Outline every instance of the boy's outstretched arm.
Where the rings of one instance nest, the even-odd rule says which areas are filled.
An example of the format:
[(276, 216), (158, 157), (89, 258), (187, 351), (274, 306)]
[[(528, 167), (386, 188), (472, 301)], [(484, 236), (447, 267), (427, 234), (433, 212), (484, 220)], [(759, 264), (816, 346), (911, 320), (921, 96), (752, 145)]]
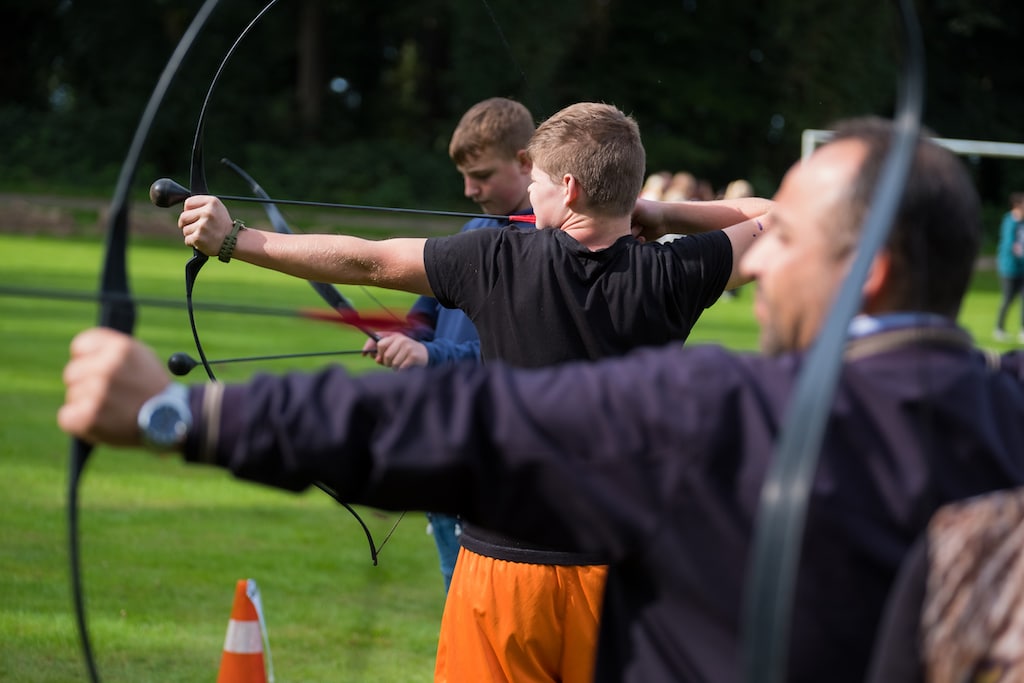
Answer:
[(238, 231), (235, 246), (229, 253), (223, 248), (232, 228), (232, 218), (220, 200), (210, 196), (193, 196), (186, 200), (179, 221), (185, 243), (212, 257), (225, 256), (308, 280), (340, 284), (370, 285), (428, 295), (433, 295), (426, 275), (423, 258), (424, 238), (399, 238), (376, 241), (347, 236), (320, 234), (286, 235), (268, 231), (245, 229)]

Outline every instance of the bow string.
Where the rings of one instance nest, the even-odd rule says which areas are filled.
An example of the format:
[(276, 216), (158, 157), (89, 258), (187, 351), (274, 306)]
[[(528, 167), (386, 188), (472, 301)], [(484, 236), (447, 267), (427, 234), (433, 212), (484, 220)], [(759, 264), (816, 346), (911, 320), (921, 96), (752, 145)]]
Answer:
[[(190, 164), (190, 190), (192, 194), (208, 194), (208, 189), (204, 160), (203, 145), (206, 117), (213, 93), (226, 66), (238, 47), (251, 30), (268, 11), (276, 4), (278, 0), (270, 0), (255, 16), (237, 36), (220, 63), (209, 86), (201, 108), (194, 136)], [(208, 260), (207, 256), (193, 246), (193, 254), (185, 266), (185, 282), (186, 306), (191, 330), (200, 360), (210, 380), (216, 382), (216, 377), (208, 361), (201, 343), (195, 321), (193, 302), (193, 292), (195, 283), (199, 273)]]
[[(346, 297), (332, 284), (308, 280), (312, 288), (317, 292), (327, 305), (339, 313), (342, 319), (347, 321), (372, 340), (379, 341), (381, 336), (372, 329), (359, 322), (359, 315), (353, 303)], [(262, 204), (268, 219), (276, 232), (282, 234), (294, 234), (280, 210), (265, 191), (254, 178), (239, 166), (227, 158), (222, 158), (221, 162), (242, 178), (249, 186), (253, 194), (264, 200)]]
[[(375, 331), (359, 322), (359, 316), (353, 304), (332, 284), (307, 280), (312, 287), (330, 307), (339, 313), (342, 318), (375, 341), (380, 341), (380, 336)], [(276, 232), (284, 234), (294, 234), (284, 216), (255, 179), (242, 168), (225, 157), (220, 161), (241, 177), (249, 186), (252, 192), (259, 197), (268, 200), (262, 204), (268, 217)], [(337, 502), (353, 516), (363, 530), (369, 545), (371, 559), (374, 566), (378, 565), (378, 555), (393, 534), (406, 512), (402, 512), (379, 546), (375, 542), (369, 529), (365, 522), (352, 506), (340, 498), (336, 491), (322, 482), (314, 482), (318, 488)]]

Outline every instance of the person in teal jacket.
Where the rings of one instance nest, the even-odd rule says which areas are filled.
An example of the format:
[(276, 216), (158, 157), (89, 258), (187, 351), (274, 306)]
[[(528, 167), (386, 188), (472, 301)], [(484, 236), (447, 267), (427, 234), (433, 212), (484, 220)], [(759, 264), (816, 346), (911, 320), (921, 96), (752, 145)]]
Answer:
[[(997, 257), (997, 268), (1002, 284), (1002, 299), (998, 313), (994, 337), (999, 341), (1006, 340), (1005, 320), (1008, 310), (1014, 299), (1024, 293), (1024, 193), (1016, 192), (1009, 195), (1011, 210), (1004, 215), (1001, 225)], [(1024, 344), (1024, 305), (1022, 305), (1022, 324), (1018, 336), (1018, 342)]]

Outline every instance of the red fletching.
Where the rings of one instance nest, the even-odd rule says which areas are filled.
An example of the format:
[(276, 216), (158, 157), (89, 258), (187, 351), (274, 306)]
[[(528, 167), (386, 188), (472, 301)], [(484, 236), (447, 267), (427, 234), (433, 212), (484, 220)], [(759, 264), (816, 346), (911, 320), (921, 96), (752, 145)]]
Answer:
[(508, 217), (510, 222), (515, 223), (523, 223), (536, 224), (536, 216), (532, 214), (524, 214), (522, 215), (512, 215)]
[(303, 309), (298, 312), (301, 317), (332, 323), (350, 325), (360, 329), (369, 329), (379, 332), (401, 332), (408, 329), (408, 323), (396, 317), (392, 314), (381, 312), (367, 312), (345, 311), (313, 309)]

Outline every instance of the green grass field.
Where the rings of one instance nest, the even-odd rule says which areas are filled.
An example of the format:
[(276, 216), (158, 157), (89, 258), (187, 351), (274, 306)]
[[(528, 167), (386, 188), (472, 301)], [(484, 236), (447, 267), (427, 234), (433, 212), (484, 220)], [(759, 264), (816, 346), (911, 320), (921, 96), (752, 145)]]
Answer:
[[(351, 516), (318, 490), (298, 496), (232, 480), (227, 474), (133, 452), (97, 449), (86, 470), (82, 491), (83, 566), (91, 631), (101, 674), (108, 681), (199, 681), (215, 679), (237, 578), (252, 577), (261, 587), (278, 681), (432, 681), (432, 663), (444, 593), (433, 547), (422, 514), (408, 514), (383, 550), (378, 568), (371, 565), (366, 540)], [(62, 399), (60, 373), (72, 335), (95, 321), (95, 305), (0, 296), (3, 359), (0, 371), (0, 494), (4, 500), (0, 549), (0, 680), (34, 682), (81, 680), (85, 678), (72, 619), (66, 549), (65, 497), (68, 439), (55, 427), (54, 414)], [(197, 323), (209, 357), (360, 348), (364, 337), (343, 327), (295, 319), (201, 313)], [(4, 284), (95, 291), (101, 248), (96, 242), (0, 237), (8, 257)], [(200, 275), (195, 294), (197, 302), (232, 302), (286, 308), (319, 307), (319, 300), (306, 283), (235, 263), (226, 266), (213, 260)], [(131, 279), (136, 295), (182, 300), (182, 266), (190, 252), (174, 245), (136, 245), (130, 249)], [(181, 350), (195, 354), (184, 310), (141, 309), (137, 334), (165, 356)], [(218, 375), (227, 380), (243, 378), (256, 371), (315, 367), (323, 359), (221, 367)], [(363, 515), (379, 543), (397, 517), (365, 510)], [(403, 313), (412, 297), (379, 291), (383, 304)], [(357, 371), (378, 369), (371, 361), (357, 356), (348, 363)], [(360, 307), (375, 306), (360, 289), (347, 291)], [(198, 367), (189, 378), (200, 382), (203, 371)]]
[[(364, 537), (350, 516), (319, 491), (295, 495), (238, 482), (223, 472), (184, 465), (176, 459), (102, 448), (90, 460), (82, 487), (83, 567), (91, 632), (101, 674), (106, 681), (214, 681), (237, 578), (256, 578), (263, 596), (277, 680), (281, 683), (324, 681), (430, 681), (443, 596), (435, 553), (421, 514), (408, 514), (382, 553), (379, 567), (371, 567)], [(67, 562), (65, 508), (68, 439), (56, 428), (54, 414), (62, 399), (60, 375), (73, 333), (95, 323), (96, 305), (0, 295), (0, 425), (0, 494), (3, 500), (0, 548), (0, 680), (39, 683), (85, 678), (72, 617)], [(361, 347), (362, 335), (341, 327), (290, 318), (258, 317), (200, 311), (197, 324), (209, 358)], [(96, 241), (0, 236), (6, 259), (3, 285), (95, 291), (102, 248)], [(234, 262), (225, 266), (213, 259), (199, 277), (195, 301), (241, 303), (284, 308), (317, 307), (320, 301), (305, 283)], [(191, 252), (175, 244), (137, 244), (130, 249), (131, 280), (136, 295), (182, 300), (182, 265)], [(709, 309), (692, 338), (748, 350), (756, 346), (756, 327), (750, 313), (751, 291)], [(136, 333), (163, 354), (194, 350), (184, 310), (143, 308)], [(993, 273), (979, 273), (961, 319), (982, 346), (997, 348), (989, 337), (999, 296)], [(322, 359), (221, 367), (217, 374), (227, 381), (243, 379), (254, 372), (317, 367)], [(379, 541), (397, 517), (366, 510), (364, 515)], [(412, 297), (378, 291), (384, 305), (402, 313)], [(373, 363), (358, 356), (345, 361), (355, 371), (378, 371)], [(345, 288), (360, 308), (376, 306), (359, 288)], [(201, 382), (201, 367), (189, 377)]]

